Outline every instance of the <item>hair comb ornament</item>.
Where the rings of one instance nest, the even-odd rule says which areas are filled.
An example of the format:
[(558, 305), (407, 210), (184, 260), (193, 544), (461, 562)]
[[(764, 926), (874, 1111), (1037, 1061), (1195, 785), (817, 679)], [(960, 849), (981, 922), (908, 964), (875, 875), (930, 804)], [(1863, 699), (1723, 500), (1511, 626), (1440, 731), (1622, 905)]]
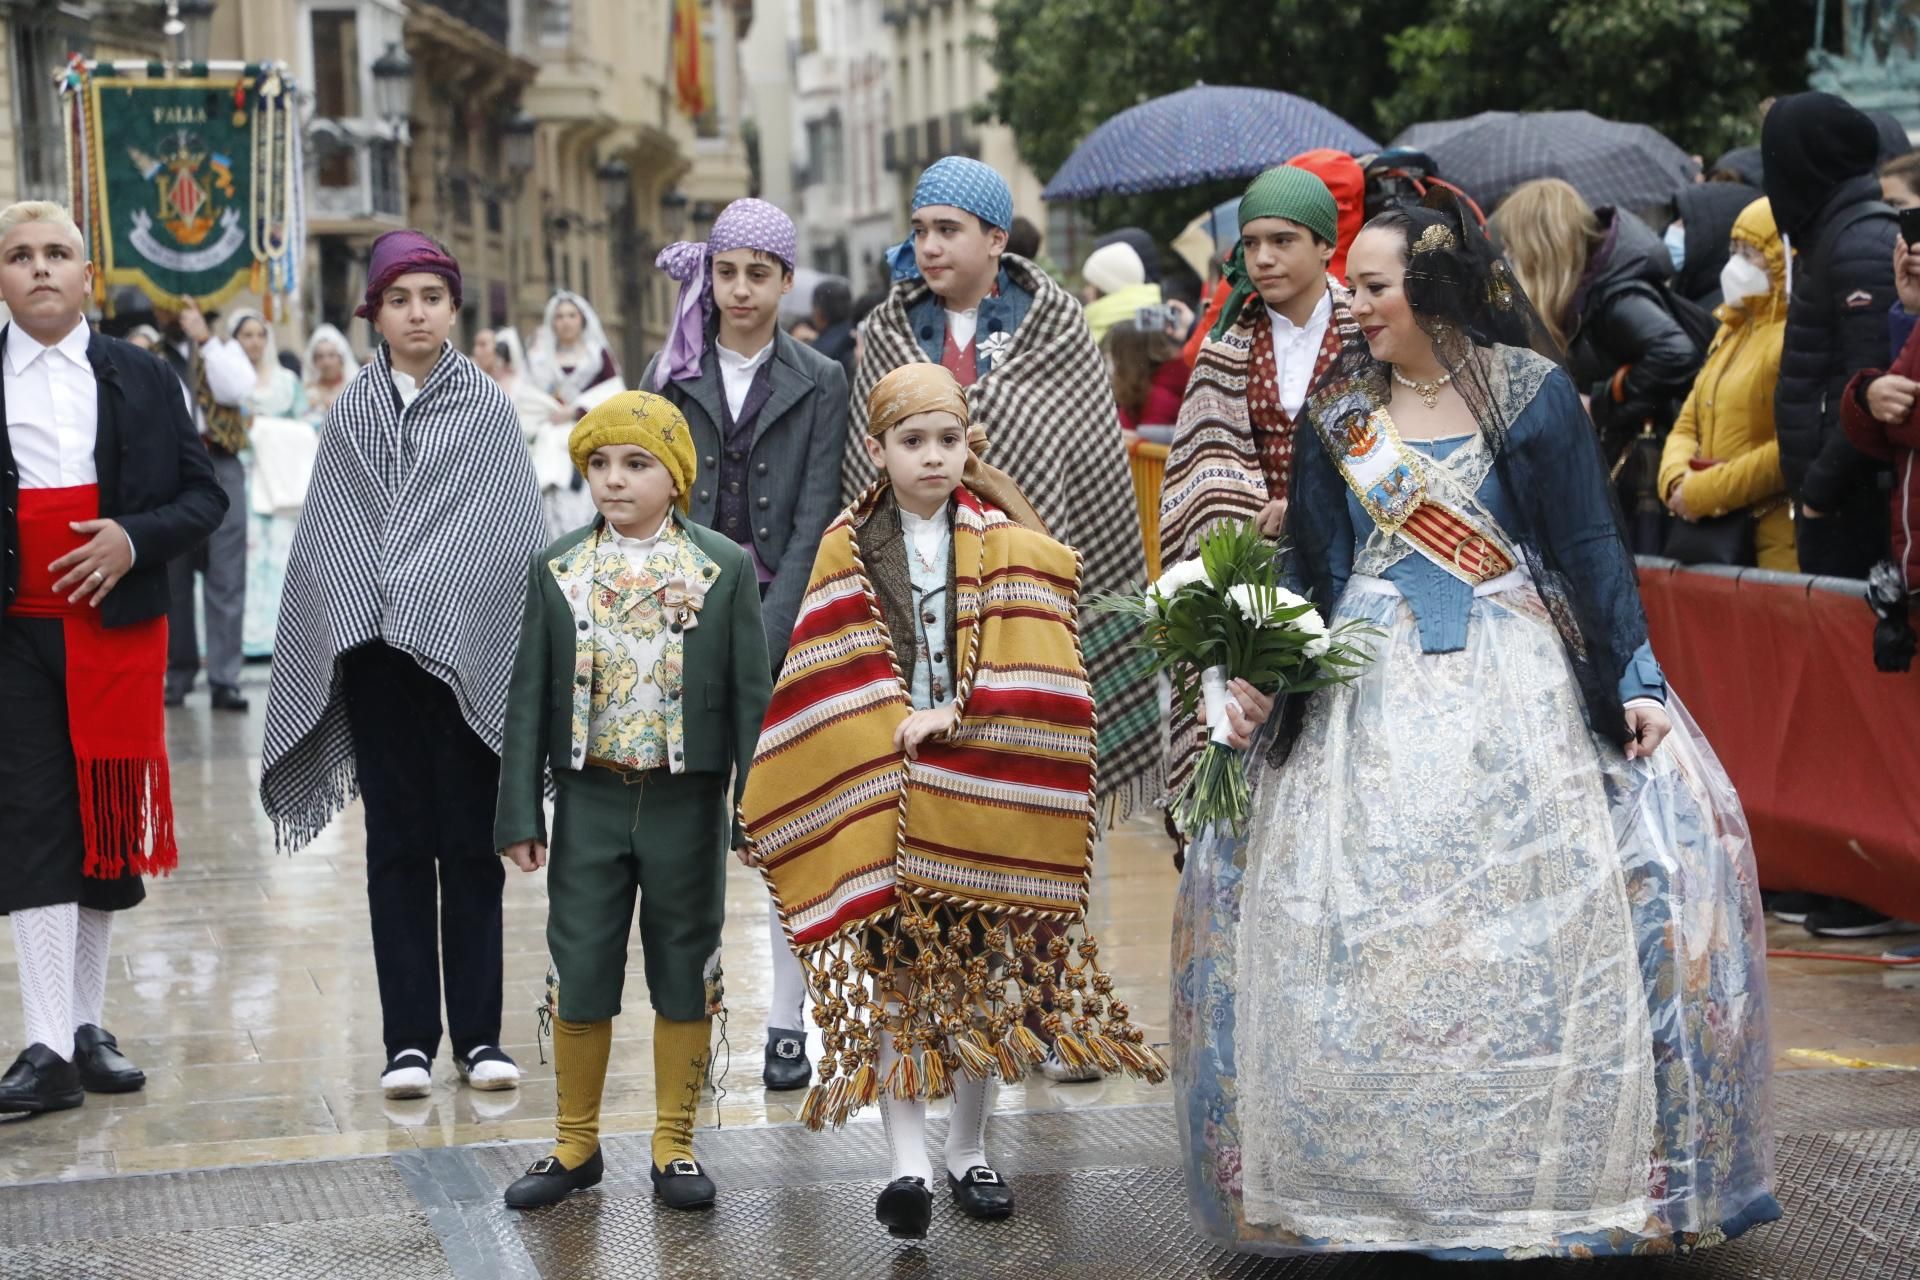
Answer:
[(1452, 250), (1458, 247), (1458, 241), (1451, 229), (1443, 224), (1435, 224), (1427, 228), (1419, 237), (1414, 246), (1414, 253), (1425, 253), (1439, 251)]

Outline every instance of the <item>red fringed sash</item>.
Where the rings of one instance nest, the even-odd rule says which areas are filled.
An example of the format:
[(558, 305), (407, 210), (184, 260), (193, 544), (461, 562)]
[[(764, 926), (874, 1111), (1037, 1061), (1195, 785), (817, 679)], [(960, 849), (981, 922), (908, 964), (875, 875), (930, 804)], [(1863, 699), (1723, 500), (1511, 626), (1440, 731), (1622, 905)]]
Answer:
[(95, 519), (99, 513), (96, 485), (53, 489), (21, 489), (18, 504), (20, 585), (9, 615), (62, 619), (65, 648), (65, 680), (70, 738), (75, 759), (85, 848), (83, 874), (100, 879), (170, 873), (178, 864), (165, 741), (163, 697), (168, 628), (164, 617), (110, 630), (103, 626), (98, 609), (54, 595), (50, 563), (88, 541), (69, 527), (72, 522)]

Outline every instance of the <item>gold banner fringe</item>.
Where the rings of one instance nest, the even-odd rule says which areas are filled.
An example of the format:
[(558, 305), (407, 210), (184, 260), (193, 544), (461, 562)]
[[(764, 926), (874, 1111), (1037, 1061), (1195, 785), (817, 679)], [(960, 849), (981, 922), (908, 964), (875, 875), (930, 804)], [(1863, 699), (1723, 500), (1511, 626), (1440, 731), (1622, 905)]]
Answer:
[[(1047, 1043), (1026, 1023), (1029, 1016), (1044, 1027), (1061, 1059), (1073, 1068), (1093, 1064), (1108, 1072), (1125, 1072), (1157, 1085), (1167, 1079), (1167, 1064), (1131, 1022), (1129, 1007), (1114, 997), (1112, 977), (1098, 963), (1099, 942), (1084, 926), (1025, 918), (1012, 912), (906, 898), (893, 913), (848, 934), (805, 949), (799, 956), (825, 1046), (815, 1081), (801, 1108), (800, 1119), (810, 1130), (837, 1128), (884, 1093), (899, 1099), (932, 1099), (949, 1094), (955, 1075), (1017, 1083), (1047, 1055)], [(892, 1037), (898, 1055), (883, 1074), (878, 1066), (882, 1034)]]

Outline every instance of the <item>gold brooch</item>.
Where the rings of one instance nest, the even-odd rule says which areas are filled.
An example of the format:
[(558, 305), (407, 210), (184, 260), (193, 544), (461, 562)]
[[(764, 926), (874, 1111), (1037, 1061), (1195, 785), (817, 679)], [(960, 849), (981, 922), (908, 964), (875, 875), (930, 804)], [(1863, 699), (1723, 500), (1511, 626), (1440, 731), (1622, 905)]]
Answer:
[(1451, 229), (1442, 224), (1436, 224), (1427, 228), (1419, 237), (1414, 246), (1414, 253), (1424, 253), (1443, 250), (1450, 250), (1457, 247), (1457, 241)]

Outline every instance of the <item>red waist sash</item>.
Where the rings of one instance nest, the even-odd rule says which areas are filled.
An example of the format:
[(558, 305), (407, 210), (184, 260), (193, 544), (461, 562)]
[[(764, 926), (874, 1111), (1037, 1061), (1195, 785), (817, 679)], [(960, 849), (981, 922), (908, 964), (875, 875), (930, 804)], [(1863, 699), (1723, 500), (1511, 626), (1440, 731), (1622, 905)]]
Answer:
[(20, 490), (17, 507), (19, 587), (8, 617), (59, 618), (63, 624), (68, 730), (75, 759), (85, 850), (84, 875), (109, 880), (127, 874), (166, 874), (178, 865), (162, 707), (168, 633), (164, 616), (125, 627), (105, 628), (98, 609), (54, 593), (51, 563), (90, 540), (69, 526), (99, 515), (97, 486)]

